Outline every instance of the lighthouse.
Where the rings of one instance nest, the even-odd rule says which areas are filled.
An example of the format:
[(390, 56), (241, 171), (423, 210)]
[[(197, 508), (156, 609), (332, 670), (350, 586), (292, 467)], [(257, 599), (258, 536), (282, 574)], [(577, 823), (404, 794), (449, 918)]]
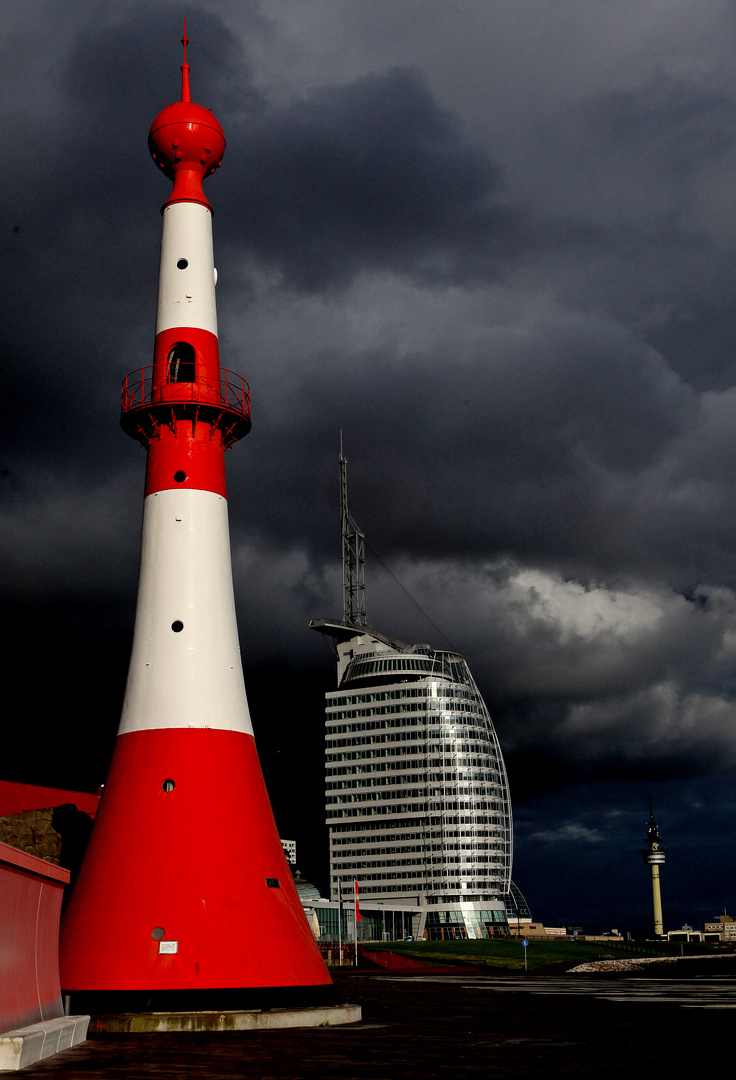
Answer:
[(118, 736), (102, 800), (81, 872), (62, 924), (60, 954), (62, 985), (77, 1010), (218, 1009), (330, 1001), (332, 984), (315, 943), (285, 859), (260, 768), (243, 681), (233, 593), (224, 463), (225, 450), (251, 431), (249, 389), (243, 378), (219, 366), (211, 208), (202, 181), (220, 167), (225, 147), (223, 130), (211, 111), (191, 101), (184, 28), (181, 100), (164, 108), (152, 123), (148, 143), (153, 162), (174, 185), (162, 209), (162, 238), (153, 364), (130, 373), (123, 382), (121, 427), (147, 449), (139, 586), (132, 653)]

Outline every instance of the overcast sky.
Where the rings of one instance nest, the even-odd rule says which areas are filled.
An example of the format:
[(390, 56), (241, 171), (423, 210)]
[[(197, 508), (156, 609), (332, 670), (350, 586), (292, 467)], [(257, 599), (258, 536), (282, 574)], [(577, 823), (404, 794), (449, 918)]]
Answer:
[[(539, 919), (646, 926), (650, 899), (639, 855), (650, 790), (670, 852), (663, 876), (664, 920), (672, 927), (735, 906), (736, 592), (736, 6), (725, 0), (226, 0), (190, 4), (27, 1), (3, 7), (0, 70), (3, 157), (0, 232), (3, 266), (2, 529), (1, 550), (9, 686), (20, 677), (25, 695), (8, 735), (8, 778), (93, 786), (103, 779), (120, 707), (134, 614), (144, 454), (117, 426), (120, 380), (152, 359), (161, 203), (169, 190), (145, 149), (150, 121), (179, 91), (181, 16), (187, 14), (193, 97), (216, 113), (229, 140), (222, 170), (206, 184), (213, 205), (222, 363), (249, 379), (254, 429), (227, 457), (236, 597), (247, 684), (280, 830), (303, 843), (305, 872), (324, 875), (321, 706), (335, 678), (328, 651), (306, 623), (341, 613), (337, 463), (340, 428), (348, 457), (351, 509), (375, 547), (454, 645), (465, 654), (492, 712), (509, 767), (516, 813), (517, 880)], [(408, 617), (378, 565), (368, 564), (368, 614), (379, 629), (442, 645)], [(313, 791), (299, 766), (307, 745), (313, 747)], [(278, 678), (289, 688), (287, 717), (279, 706)]]

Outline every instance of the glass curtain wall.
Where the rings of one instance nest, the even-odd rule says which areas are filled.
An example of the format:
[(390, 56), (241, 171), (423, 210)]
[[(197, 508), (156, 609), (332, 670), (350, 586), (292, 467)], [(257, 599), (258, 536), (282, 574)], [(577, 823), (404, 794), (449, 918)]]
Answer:
[(417, 645), (404, 653), (389, 649), (357, 654), (347, 666), (339, 690), (326, 695), (326, 814), (330, 831), (331, 897), (336, 900), (338, 876), (344, 891), (358, 878), (362, 897), (415, 897), (430, 905), (498, 899), (509, 892), (513, 841), (510, 797), (504, 762), (488, 711), (463, 657)]

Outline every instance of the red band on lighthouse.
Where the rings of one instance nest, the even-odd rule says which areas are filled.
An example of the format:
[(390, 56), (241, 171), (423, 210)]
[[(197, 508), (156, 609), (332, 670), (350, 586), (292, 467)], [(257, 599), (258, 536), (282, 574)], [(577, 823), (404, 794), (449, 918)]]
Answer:
[[(65, 990), (195, 990), (239, 986), (272, 987), (329, 983), (280, 845), (252, 737), (230, 732), (165, 730), (120, 736), (80, 881), (62, 931), (63, 983)], [(176, 953), (160, 953), (159, 940), (178, 942)], [(126, 822), (127, 838), (122, 844), (118, 831), (121, 820)], [(247, 837), (247, 852), (239, 849), (237, 832)], [(105, 909), (94, 917), (102, 897)]]
[(152, 378), (151, 398), (153, 403), (176, 406), (191, 404), (191, 418), (185, 418), (159, 425), (156, 439), (152, 440), (149, 451), (146, 479), (146, 495), (165, 488), (194, 487), (216, 492), (224, 496), (226, 492), (222, 435), (220, 429), (206, 421), (223, 401), (223, 383), (219, 363), (218, 338), (209, 330), (191, 326), (178, 326), (162, 330), (156, 337)]
[(158, 436), (150, 445), (147, 462), (145, 496), (167, 489), (193, 488), (214, 492), (226, 498), (226, 487), (223, 449), (219, 433), (206, 423), (197, 424), (184, 419), (171, 427), (161, 425)]

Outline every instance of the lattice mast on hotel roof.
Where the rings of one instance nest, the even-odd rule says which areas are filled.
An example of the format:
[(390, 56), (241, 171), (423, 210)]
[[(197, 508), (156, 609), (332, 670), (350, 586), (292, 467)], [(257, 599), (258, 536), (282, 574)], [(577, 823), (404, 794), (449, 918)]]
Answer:
[(341, 436), (340, 459), (340, 495), (341, 517), (343, 585), (343, 611), (344, 621), (349, 624), (363, 626), (367, 626), (365, 582), (365, 537), (350, 513), (348, 506), (347, 491), (347, 462), (343, 454), (342, 441)]

